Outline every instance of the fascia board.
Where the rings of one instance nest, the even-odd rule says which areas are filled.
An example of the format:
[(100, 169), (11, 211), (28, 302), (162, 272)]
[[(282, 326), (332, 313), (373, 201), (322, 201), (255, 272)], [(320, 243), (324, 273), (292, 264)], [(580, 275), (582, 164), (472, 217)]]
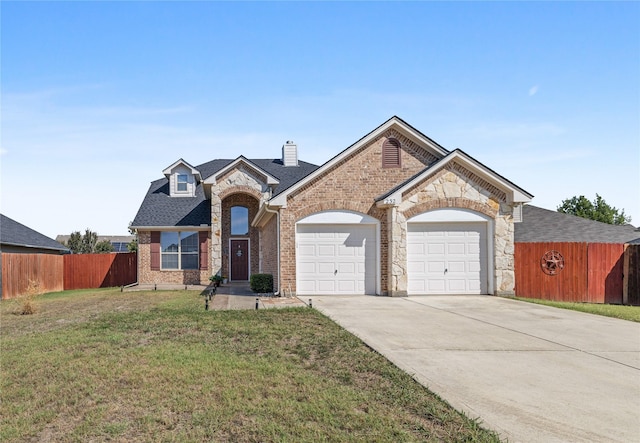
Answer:
[(470, 169), (488, 182), (505, 191), (510, 198), (510, 203), (526, 203), (531, 201), (533, 197), (525, 191), (514, 185), (462, 151), (457, 150), (452, 152), (453, 155), (447, 162), (453, 161), (454, 158), (458, 160)]
[(221, 175), (227, 172), (235, 167), (241, 163), (245, 163), (244, 164), (258, 173), (266, 177), (268, 185), (275, 185), (279, 184), (279, 180), (271, 175), (267, 172), (251, 162), (247, 159), (241, 156), (223, 168), (219, 170), (213, 174), (204, 181), (204, 184), (209, 184), (213, 185), (216, 184), (216, 177)]

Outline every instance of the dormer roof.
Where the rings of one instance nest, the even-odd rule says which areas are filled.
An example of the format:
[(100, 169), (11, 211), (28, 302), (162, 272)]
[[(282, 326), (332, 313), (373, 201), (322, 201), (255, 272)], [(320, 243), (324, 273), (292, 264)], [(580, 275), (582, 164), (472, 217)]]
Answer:
[(202, 180), (201, 174), (197, 169), (181, 158), (163, 170), (163, 173), (168, 179), (174, 169), (178, 166), (182, 166), (190, 170), (191, 173), (194, 177), (197, 183), (200, 183)]

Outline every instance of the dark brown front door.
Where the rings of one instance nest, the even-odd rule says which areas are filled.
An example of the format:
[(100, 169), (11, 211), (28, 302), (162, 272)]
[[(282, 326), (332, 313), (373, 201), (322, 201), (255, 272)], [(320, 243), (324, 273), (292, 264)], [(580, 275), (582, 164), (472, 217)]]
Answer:
[(232, 239), (230, 247), (231, 264), (230, 279), (234, 281), (247, 281), (249, 278), (249, 239), (244, 239), (236, 240)]

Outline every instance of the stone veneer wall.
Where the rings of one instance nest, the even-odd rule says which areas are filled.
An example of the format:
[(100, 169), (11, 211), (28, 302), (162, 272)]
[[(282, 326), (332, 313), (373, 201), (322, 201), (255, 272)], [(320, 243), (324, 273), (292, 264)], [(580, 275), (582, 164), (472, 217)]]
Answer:
[[(259, 268), (259, 258), (260, 242), (258, 230), (249, 225), (258, 212), (259, 202), (255, 197), (244, 193), (231, 194), (222, 201), (222, 222), (221, 226), (222, 230), (222, 275), (226, 276), (230, 276), (229, 260), (229, 238), (238, 239), (248, 238), (250, 245), (250, 264), (249, 271), (250, 275), (258, 272)], [(231, 208), (234, 206), (242, 206), (248, 208), (249, 236), (231, 236)]]
[(493, 219), (494, 243), (494, 295), (513, 295), (515, 282), (514, 269), (514, 235), (513, 206), (506, 203), (506, 197), (504, 193), (455, 162), (436, 172), (424, 182), (407, 192), (397, 210), (394, 219), (396, 225), (403, 228), (394, 231), (393, 247), (394, 267), (392, 274), (393, 285), (391, 291), (406, 292), (407, 282), (406, 221), (412, 217), (432, 209), (447, 208), (466, 208), (483, 214)]
[[(157, 271), (151, 270), (151, 255), (150, 250), (151, 238), (150, 231), (138, 231), (138, 282), (141, 284), (183, 284), (187, 285), (202, 284), (206, 285), (210, 283), (208, 279), (211, 274), (211, 270), (165, 270)], [(209, 250), (210, 240), (210, 234), (207, 244)]]
[[(348, 210), (363, 213), (380, 220), (381, 261), (381, 285), (383, 293), (387, 292), (388, 258), (386, 245), (388, 240), (387, 211), (376, 206), (374, 199), (422, 170), (437, 158), (394, 131), (390, 130), (385, 133), (337, 164), (327, 173), (308, 184), (289, 198), (286, 209), (281, 210), (281, 254), (282, 290), (296, 292), (295, 222), (309, 215), (325, 210)], [(395, 137), (402, 142), (401, 168), (382, 168), (382, 145), (388, 137)]]
[[(270, 192), (266, 182), (266, 177), (261, 176), (247, 166), (241, 164), (216, 179), (216, 184), (212, 185), (211, 208), (211, 252), (210, 256), (212, 273), (223, 275), (228, 275), (228, 267), (223, 265), (223, 250), (228, 247), (228, 237), (223, 238), (223, 200), (234, 194), (245, 194), (253, 197), (261, 203), (269, 198)], [(251, 272), (256, 272), (258, 265), (254, 268), (252, 256), (259, 257), (258, 251), (254, 253), (252, 244), (252, 255)], [(256, 236), (256, 247), (260, 243)], [(250, 214), (249, 223), (253, 219)]]

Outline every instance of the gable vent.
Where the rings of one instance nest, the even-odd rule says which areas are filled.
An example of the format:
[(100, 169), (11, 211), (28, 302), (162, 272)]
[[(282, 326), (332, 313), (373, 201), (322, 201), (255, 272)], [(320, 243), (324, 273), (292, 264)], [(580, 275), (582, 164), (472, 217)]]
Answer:
[(382, 168), (396, 168), (401, 167), (401, 145), (399, 141), (394, 138), (389, 138), (383, 143), (382, 150)]
[(294, 166), (298, 166), (298, 160), (297, 145), (292, 141), (287, 141), (282, 148), (282, 161), (284, 166), (287, 167)]

